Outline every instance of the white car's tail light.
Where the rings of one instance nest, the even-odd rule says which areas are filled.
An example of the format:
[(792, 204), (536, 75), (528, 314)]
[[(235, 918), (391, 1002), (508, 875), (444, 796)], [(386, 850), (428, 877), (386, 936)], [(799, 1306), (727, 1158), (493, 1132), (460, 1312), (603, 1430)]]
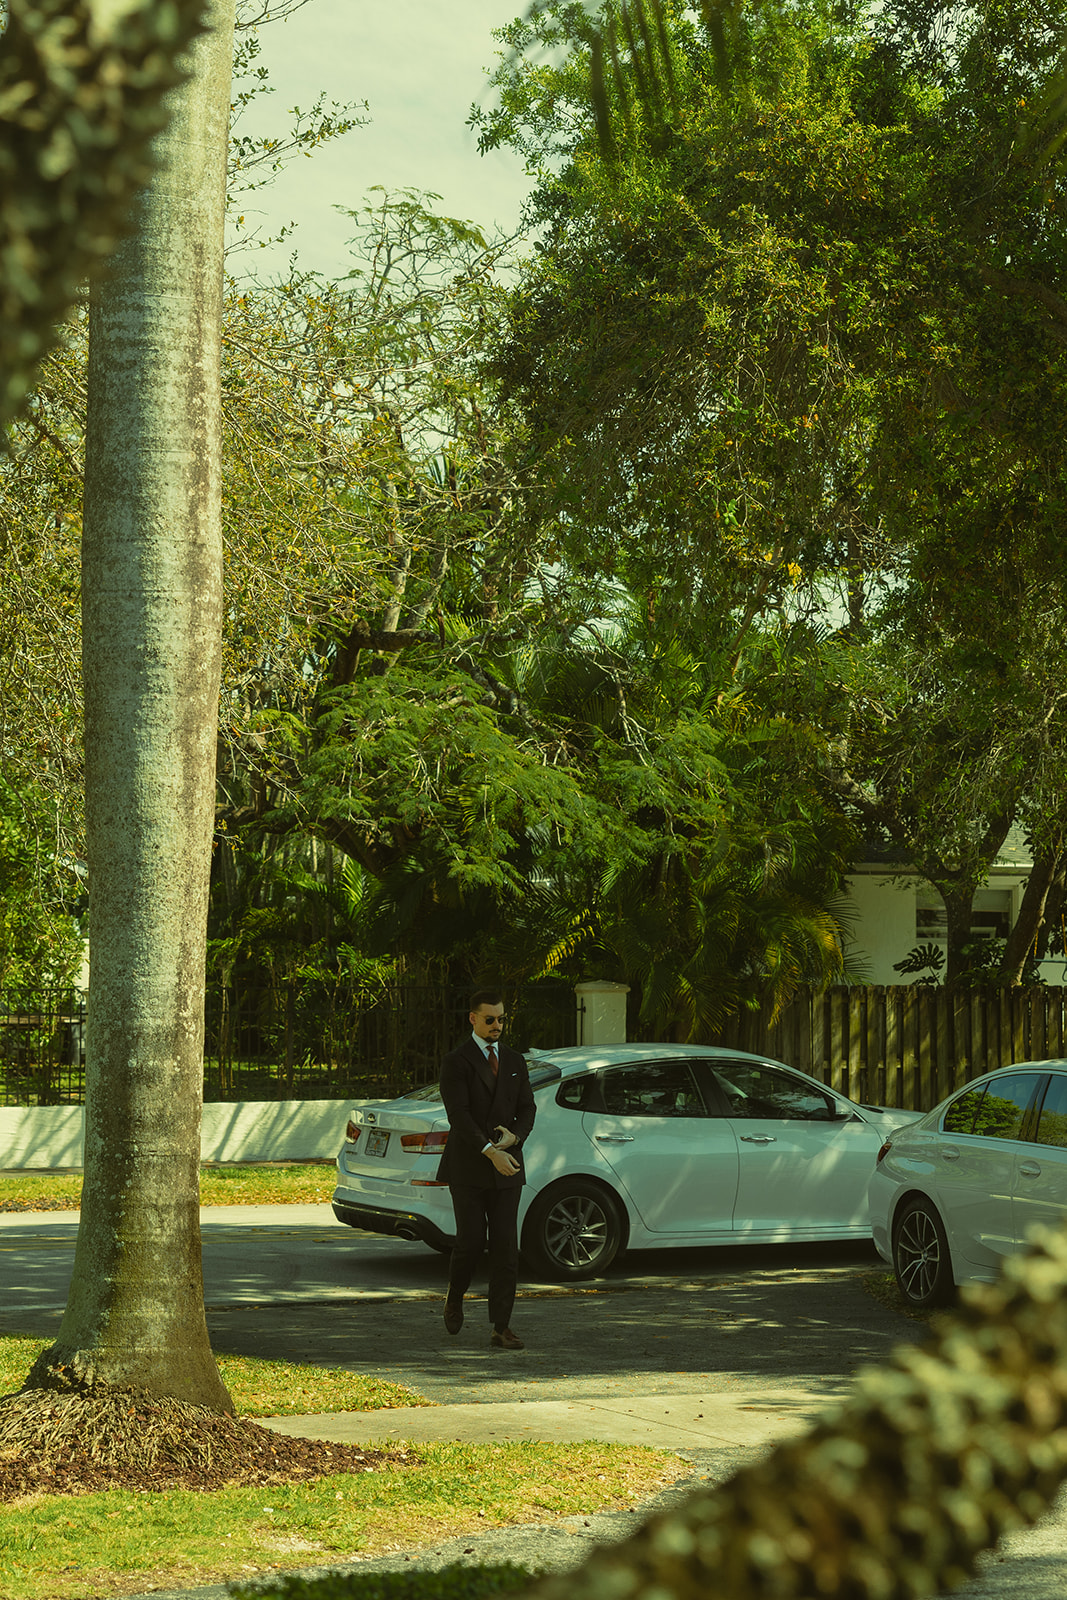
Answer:
[(403, 1149), (419, 1154), (426, 1153), (439, 1153), (444, 1149), (448, 1136), (448, 1130), (438, 1132), (402, 1135), (400, 1141)]
[(362, 1130), (360, 1126), (350, 1119), (346, 1125), (345, 1136), (347, 1141), (354, 1144), (358, 1141)]
[[(448, 1129), (437, 1132), (405, 1135), (401, 1135), (401, 1145), (404, 1150), (419, 1154), (441, 1154), (448, 1140)], [(413, 1177), (409, 1180), (413, 1186), (424, 1187), (448, 1187), (434, 1179)]]
[(886, 1140), (879, 1149), (876, 1158), (876, 1166), (880, 1164), (892, 1147), (892, 1140)]

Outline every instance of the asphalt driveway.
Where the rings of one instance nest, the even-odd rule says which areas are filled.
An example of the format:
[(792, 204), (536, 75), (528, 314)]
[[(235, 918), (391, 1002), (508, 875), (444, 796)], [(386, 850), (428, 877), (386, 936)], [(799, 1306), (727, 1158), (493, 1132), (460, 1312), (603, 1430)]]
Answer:
[(440, 1404), (604, 1394), (623, 1387), (631, 1392), (652, 1393), (729, 1386), (759, 1389), (800, 1380), (830, 1395), (840, 1392), (857, 1366), (881, 1360), (898, 1341), (914, 1338), (922, 1326), (880, 1305), (863, 1288), (864, 1273), (877, 1268), (865, 1259), (844, 1262), (831, 1254), (825, 1265), (726, 1269), (665, 1284), (596, 1284), (564, 1290), (521, 1285), (512, 1321), (527, 1348), (515, 1354), (490, 1349), (486, 1301), (477, 1292), (467, 1297), (465, 1326), (455, 1339), (445, 1333), (442, 1320), (443, 1282), (433, 1295), (371, 1300), (212, 1305), (208, 1313), (213, 1342), (219, 1351), (277, 1359), (301, 1351), (301, 1358), (407, 1384)]
[[(896, 1342), (914, 1337), (921, 1326), (879, 1305), (863, 1289), (864, 1275), (883, 1270), (871, 1246), (728, 1247), (629, 1253), (603, 1279), (566, 1287), (527, 1278), (521, 1283), (513, 1321), (528, 1348), (516, 1354), (489, 1350), (484, 1281), (468, 1296), (466, 1325), (456, 1340), (444, 1333), (441, 1317), (447, 1259), (417, 1244), (359, 1234), (336, 1223), (328, 1206), (206, 1208), (202, 1214), (205, 1297), (213, 1341), (220, 1351), (351, 1368), (415, 1387), (437, 1403), (592, 1395), (620, 1387), (647, 1393), (733, 1384), (757, 1388), (787, 1380), (813, 1383), (829, 1395), (838, 1392), (858, 1365), (882, 1359)], [(46, 1337), (57, 1329), (66, 1297), (77, 1230), (77, 1214), (0, 1215), (0, 1332)]]

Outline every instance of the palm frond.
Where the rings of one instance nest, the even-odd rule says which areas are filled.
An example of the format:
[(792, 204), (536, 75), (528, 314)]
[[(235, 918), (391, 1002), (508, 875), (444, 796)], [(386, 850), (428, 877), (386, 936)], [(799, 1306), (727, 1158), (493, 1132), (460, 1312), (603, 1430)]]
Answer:
[[(632, 110), (637, 109), (651, 127), (660, 128), (677, 106), (678, 96), (670, 22), (682, 9), (672, 0), (581, 0), (585, 20), (577, 28), (590, 53), (590, 94), (600, 147), (607, 160), (617, 156), (617, 143), (612, 122), (613, 107), (627, 124)], [(737, 29), (742, 9), (741, 0), (695, 0), (694, 8), (700, 13), (710, 44), (719, 81), (725, 85), (735, 71)], [(559, 0), (532, 0), (526, 15), (530, 23), (554, 9)]]
[(1020, 150), (1038, 170), (1062, 166), (1067, 138), (1067, 48), (1065, 48), (1051, 74), (1025, 111), (1021, 126)]

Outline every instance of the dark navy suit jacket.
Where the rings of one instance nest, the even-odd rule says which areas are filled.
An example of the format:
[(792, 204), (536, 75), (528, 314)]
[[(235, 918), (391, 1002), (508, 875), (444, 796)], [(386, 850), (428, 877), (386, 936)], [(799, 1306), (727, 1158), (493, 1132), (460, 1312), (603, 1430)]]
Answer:
[[(497, 1044), (498, 1076), (494, 1078), (484, 1053), (471, 1037), (443, 1058), (439, 1085), (451, 1129), (438, 1169), (437, 1180), (451, 1185), (504, 1188), (520, 1186), (526, 1181), (521, 1144), (533, 1127), (535, 1106), (524, 1057), (502, 1042)], [(507, 1151), (520, 1164), (517, 1174), (502, 1176), (483, 1152), (486, 1143), (496, 1142), (496, 1125), (502, 1125), (515, 1134), (519, 1142)]]

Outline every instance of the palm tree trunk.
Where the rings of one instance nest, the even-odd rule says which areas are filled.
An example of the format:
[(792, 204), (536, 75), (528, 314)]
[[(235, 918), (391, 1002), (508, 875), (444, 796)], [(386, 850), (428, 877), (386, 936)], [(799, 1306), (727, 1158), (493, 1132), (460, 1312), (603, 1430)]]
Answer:
[(86, 715), (86, 799), (91, 933), (86, 1084), (85, 1186), (72, 1285), (57, 1343), (38, 1363), (30, 1382), (50, 1381), (59, 1369), (79, 1383), (128, 1384), (220, 1409), (232, 1409), (210, 1350), (203, 1304), (198, 1196), (206, 913), (213, 819), (222, 601), (219, 355), (222, 295), (223, 211), (235, 0), (211, 0), (208, 32), (195, 43), (193, 78), (173, 94), (173, 117), (158, 146), (159, 167), (139, 203), (135, 232), (120, 249), (91, 309), (83, 555), (83, 657)]

